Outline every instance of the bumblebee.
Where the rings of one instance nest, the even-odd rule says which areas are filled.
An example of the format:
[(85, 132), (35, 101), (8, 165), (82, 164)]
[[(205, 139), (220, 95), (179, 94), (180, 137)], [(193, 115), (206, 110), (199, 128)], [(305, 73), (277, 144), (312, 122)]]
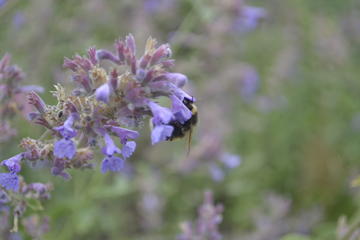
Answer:
[(186, 137), (185, 136), (189, 131), (188, 146), (188, 153), (189, 155), (193, 127), (197, 124), (198, 120), (198, 114), (196, 105), (194, 103), (193, 99), (185, 98), (183, 100), (183, 104), (191, 111), (192, 115), (188, 120), (183, 123), (179, 122), (180, 121), (174, 120), (170, 121), (169, 124), (170, 125), (174, 128), (171, 136), (167, 137), (166, 141), (173, 141), (174, 139)]
[(192, 115), (189, 119), (183, 123), (179, 122), (180, 121), (174, 120), (170, 121), (168, 125), (172, 125), (174, 129), (171, 136), (167, 137), (167, 139), (165, 140), (171, 141), (178, 138), (183, 138), (186, 134), (188, 131), (191, 135), (192, 128), (197, 124), (198, 119), (197, 112), (197, 108), (192, 99), (185, 98), (183, 99), (183, 103), (192, 113)]

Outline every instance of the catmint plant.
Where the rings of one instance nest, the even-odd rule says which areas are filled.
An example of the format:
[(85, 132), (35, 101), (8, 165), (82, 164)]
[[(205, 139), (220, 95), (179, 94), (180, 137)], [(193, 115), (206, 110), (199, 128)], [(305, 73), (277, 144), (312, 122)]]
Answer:
[(198, 209), (198, 217), (195, 223), (188, 222), (184, 222), (180, 225), (182, 232), (177, 238), (177, 240), (219, 240), (223, 238), (219, 231), (218, 226), (222, 222), (222, 218), (223, 206), (220, 204), (214, 204), (213, 196), (212, 192), (208, 191), (204, 193), (204, 201), (202, 205)]
[(0, 60), (0, 143), (9, 140), (12, 136), (16, 135), (16, 130), (10, 125), (10, 121), (14, 118), (17, 113), (23, 113), (26, 109), (26, 100), (25, 95), (31, 91), (38, 92), (42, 92), (43, 88), (39, 86), (33, 85), (22, 85), (25, 76), (21, 69), (18, 66), (10, 64), (11, 58), (9, 54), (5, 54)]
[[(191, 113), (183, 102), (187, 100), (195, 101), (193, 97), (187, 94), (182, 88), (188, 80), (184, 74), (171, 72), (170, 68), (174, 66), (174, 61), (171, 57), (171, 50), (168, 44), (157, 46), (157, 41), (150, 37), (146, 43), (145, 51), (141, 57), (137, 58), (137, 50), (134, 38), (130, 33), (124, 40), (115, 41), (115, 52), (102, 49), (90, 48), (85, 56), (76, 55), (72, 58), (65, 58), (63, 66), (71, 72), (70, 80), (74, 83), (74, 89), (66, 89), (58, 84), (52, 94), (58, 100), (55, 105), (46, 104), (37, 92), (41, 88), (35, 87), (18, 87), (18, 83), (23, 77), (18, 70), (8, 66), (9, 57), (5, 56), (0, 65), (0, 79), (14, 79), (2, 85), (7, 91), (1, 91), (4, 96), (0, 99), (11, 99), (12, 91), (29, 91), (27, 101), (36, 111), (30, 113), (29, 118), (32, 122), (45, 128), (44, 134), (38, 140), (29, 137), (22, 139), (20, 145), (24, 151), (1, 162), (7, 171), (0, 174), (0, 190), (6, 197), (6, 203), (11, 203), (15, 209), (15, 218), (21, 216), (27, 206), (25, 199), (32, 197), (36, 199), (41, 199), (48, 196), (51, 186), (38, 183), (26, 184), (21, 175), (22, 164), (26, 162), (38, 166), (51, 166), (51, 174), (68, 179), (72, 176), (65, 170), (74, 168), (79, 169), (92, 168), (95, 164), (95, 152), (102, 153), (100, 169), (102, 173), (123, 171), (128, 164), (127, 160), (134, 152), (136, 148), (136, 140), (140, 134), (136, 129), (142, 126), (149, 116), (152, 124), (151, 141), (153, 145), (162, 141), (170, 140), (174, 127), (169, 123), (176, 121), (182, 122), (186, 121), (191, 117)], [(162, 106), (159, 102), (159, 98), (168, 98), (171, 103), (171, 107)]]

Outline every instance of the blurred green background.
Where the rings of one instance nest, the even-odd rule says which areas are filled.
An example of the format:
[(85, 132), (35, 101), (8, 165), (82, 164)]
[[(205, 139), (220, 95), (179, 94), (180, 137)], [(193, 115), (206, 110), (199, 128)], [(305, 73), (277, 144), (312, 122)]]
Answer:
[[(0, 4), (0, 57), (6, 52), (12, 53), (13, 59), (26, 73), (26, 84), (39, 84), (52, 91), (54, 83), (60, 83), (72, 89), (67, 73), (62, 68), (63, 58), (72, 56), (76, 53), (84, 54), (88, 47), (113, 49), (114, 40), (132, 32), (141, 51), (149, 35), (161, 42), (170, 42), (176, 62), (174, 71), (186, 74), (189, 78), (188, 91), (197, 98), (200, 122), (193, 135), (191, 154), (186, 157), (186, 140), (151, 146), (148, 126), (144, 126), (136, 153), (130, 160), (135, 172), (132, 176), (110, 174), (102, 175), (99, 170), (72, 171), (73, 180), (67, 181), (51, 176), (47, 170), (27, 168), (26, 175), (29, 180), (54, 182), (55, 190), (50, 201), (46, 203), (44, 214), (50, 217), (50, 230), (43, 239), (173, 239), (180, 232), (179, 222), (194, 219), (204, 190), (213, 189), (216, 201), (225, 204), (224, 220), (220, 227), (225, 239), (325, 239), (336, 239), (337, 220), (344, 215), (354, 222), (360, 215), (359, 188), (351, 187), (351, 181), (359, 174), (360, 152), (360, 2), (348, 0), (290, 0), (245, 1), (247, 5), (261, 7), (264, 11), (254, 29), (246, 25), (232, 9), (242, 2), (234, 0), (215, 1), (205, 0), (145, 0), (141, 1), (93, 0), (34, 0), (30, 1), (2, 0)], [(1, 160), (19, 152), (17, 144), (23, 136), (39, 137), (42, 129), (29, 124), (20, 116), (13, 123), (20, 133), (11, 141), (0, 145)], [(219, 159), (220, 155), (227, 152), (241, 156), (241, 164), (233, 169), (224, 169)], [(42, 96), (49, 104), (56, 102), (47, 90)], [(223, 175), (223, 180), (216, 180), (216, 173)], [(239, 24), (244, 24), (243, 29), (238, 29)]]

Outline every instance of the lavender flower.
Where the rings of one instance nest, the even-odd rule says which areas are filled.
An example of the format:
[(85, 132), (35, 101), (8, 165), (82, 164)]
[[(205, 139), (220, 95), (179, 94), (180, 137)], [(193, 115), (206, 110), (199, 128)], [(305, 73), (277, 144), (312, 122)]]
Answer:
[[(13, 232), (17, 232), (19, 223), (18, 219), (25, 214), (27, 208), (30, 207), (35, 210), (36, 205), (30, 203), (38, 202), (37, 208), (41, 209), (41, 205), (39, 201), (50, 198), (50, 191), (52, 190), (52, 186), (49, 184), (36, 183), (26, 184), (22, 177), (18, 177), (15, 173), (0, 173), (0, 184), (5, 188), (0, 190), (0, 212), (4, 213), (5, 212), (7, 213), (6, 217), (2, 214), (0, 221), (0, 231), (9, 231), (8, 220), (12, 217), (14, 224), (11, 230)], [(13, 216), (12, 216), (10, 216), (10, 212), (13, 212)], [(26, 225), (24, 221), (22, 225)]]
[(249, 101), (254, 97), (259, 87), (259, 76), (255, 69), (253, 67), (249, 66), (244, 68), (242, 77), (239, 82), (239, 90), (241, 95), (244, 100)]
[(132, 141), (129, 141), (125, 143), (121, 151), (122, 154), (124, 158), (128, 158), (132, 155), (135, 150), (136, 146), (136, 142)]
[(73, 141), (69, 139), (64, 138), (54, 143), (54, 156), (60, 158), (66, 158), (71, 159), (75, 156), (76, 152), (76, 147)]
[(224, 152), (220, 157), (220, 161), (222, 161), (226, 167), (232, 169), (230, 168), (235, 168), (239, 166), (241, 162), (241, 157), (238, 155), (227, 153), (229, 152)]
[(75, 114), (70, 114), (69, 116), (62, 126), (56, 127), (53, 129), (59, 132), (63, 137), (68, 139), (71, 138), (75, 137), (77, 133), (72, 127), (72, 126), (74, 123), (75, 117), (76, 119)]
[(166, 78), (172, 83), (176, 86), (180, 88), (184, 86), (188, 81), (188, 78), (184, 75), (180, 73), (167, 73), (164, 77)]
[(50, 190), (52, 190), (52, 185), (50, 184), (46, 184), (35, 182), (36, 183), (31, 183), (24, 187), (23, 192), (29, 197), (40, 199), (49, 199), (50, 197)]
[(179, 98), (173, 95), (170, 97), (172, 101), (172, 111), (175, 118), (175, 119), (181, 123), (183, 123), (191, 118), (192, 114), (192, 113), (183, 103)]
[(117, 135), (120, 139), (121, 143), (124, 144), (126, 143), (128, 139), (134, 139), (139, 137), (139, 133), (136, 131), (131, 130), (119, 127), (107, 125), (106, 127), (110, 127), (111, 131)]
[(26, 22), (26, 19), (23, 12), (19, 11), (18, 11), (13, 15), (12, 19), (12, 23), (13, 27), (17, 30), (21, 28)]
[(149, 107), (153, 115), (152, 122), (156, 125), (161, 124), (165, 124), (169, 123), (173, 116), (172, 112), (167, 108), (161, 106), (155, 103), (150, 101), (148, 104)]
[[(53, 94), (57, 99), (57, 105), (48, 105), (33, 91), (28, 94), (28, 101), (37, 111), (30, 114), (29, 117), (33, 122), (46, 128), (49, 134), (42, 140), (24, 139), (21, 145), (25, 150), (22, 155), (24, 160), (31, 161), (33, 165), (39, 160), (48, 160), (52, 166), (52, 174), (70, 179), (70, 175), (66, 172), (66, 168), (85, 168), (93, 165), (90, 162), (94, 156), (93, 151), (101, 147), (104, 156), (101, 165), (101, 172), (118, 171), (124, 168), (125, 160), (132, 156), (137, 146), (134, 140), (139, 137), (139, 132), (127, 128), (136, 127), (143, 124), (144, 120), (149, 116), (154, 126), (151, 135), (152, 144), (168, 140), (174, 128), (168, 124), (173, 120), (185, 123), (191, 116), (191, 112), (182, 102), (185, 98), (194, 99), (182, 89), (188, 80), (186, 76), (180, 73), (173, 73), (168, 70), (174, 65), (174, 61), (171, 57), (171, 49), (167, 43), (156, 47), (157, 43), (152, 37), (147, 40), (144, 54), (138, 60), (136, 56), (137, 49), (134, 37), (130, 34), (123, 40), (115, 41), (115, 51), (100, 49), (90, 48), (85, 56), (75, 55), (72, 59), (65, 58), (63, 66), (72, 71), (71, 79), (75, 84), (75, 88), (69, 93), (61, 85), (56, 85)], [(165, 97), (170, 99), (172, 103), (171, 110), (157, 103), (158, 97)], [(118, 147), (111, 136), (119, 137), (120, 142)], [(0, 70), (6, 65), (8, 60), (6, 58), (0, 66)], [(102, 61), (107, 61), (109, 67), (103, 67)]]
[[(25, 109), (26, 101), (23, 95), (29, 93), (29, 91), (43, 91), (42, 87), (33, 85), (21, 85), (25, 75), (17, 65), (10, 65), (11, 59), (10, 54), (5, 54), (0, 60), (0, 104), (1, 102), (0, 111), (0, 142), (6, 141), (16, 134), (16, 130), (11, 128), (9, 123), (14, 116), (19, 112), (25, 113), (26, 107)], [(7, 3), (5, 1), (3, 4)]]
[(106, 83), (102, 85), (98, 88), (97, 89), (95, 93), (96, 99), (100, 101), (102, 101), (106, 103), (109, 103), (110, 95), (110, 87), (108, 83)]
[(34, 239), (42, 239), (44, 234), (49, 231), (49, 219), (48, 217), (44, 217), (42, 218), (37, 215), (32, 215), (28, 217), (27, 217), (24, 219), (23, 219), (22, 223), (24, 226), (27, 233)]
[(124, 166), (124, 160), (119, 157), (114, 156), (110, 155), (106, 157), (103, 160), (101, 168), (102, 173), (106, 173), (107, 171), (111, 171), (116, 172), (121, 170)]
[(157, 127), (156, 125), (152, 131), (151, 136), (152, 143), (153, 145), (162, 141), (165, 141), (171, 136), (174, 129), (173, 126), (169, 125), (158, 125)]
[(222, 235), (220, 233), (218, 229), (218, 225), (222, 222), (222, 218), (223, 206), (220, 204), (214, 205), (213, 196), (212, 192), (204, 192), (204, 200), (203, 204), (199, 207), (198, 212), (198, 219), (194, 225), (190, 222), (185, 222), (181, 224), (181, 228), (182, 232), (177, 238), (177, 240), (218, 240), (222, 239)]
[(8, 0), (0, 0), (0, 8), (4, 7), (6, 5), (7, 1)]
[(115, 144), (111, 137), (107, 134), (104, 135), (105, 146), (102, 151), (103, 151), (104, 154), (108, 156), (111, 156), (116, 153), (121, 153), (121, 151)]
[(6, 160), (2, 161), (1, 165), (6, 166), (10, 172), (15, 173), (16, 173), (20, 172), (21, 168), (21, 164), (20, 163), (23, 157), (23, 155), (24, 154), (20, 153)]
[(4, 187), (7, 190), (18, 191), (19, 189), (19, 178), (16, 173), (0, 173), (0, 185)]
[(119, 157), (114, 156), (114, 154), (119, 154), (123, 152), (115, 145), (115, 144), (111, 138), (108, 134), (104, 135), (105, 146), (102, 151), (107, 156), (103, 159), (101, 169), (102, 173), (106, 173), (107, 171), (111, 171), (115, 172), (119, 171), (123, 168), (124, 162), (124, 160)]
[(62, 139), (54, 143), (54, 156), (58, 158), (65, 158), (71, 159), (75, 156), (76, 152), (76, 148), (75, 143), (70, 139), (74, 137), (75, 137), (77, 133), (72, 127), (76, 114), (70, 114), (70, 115), (64, 123), (63, 126), (58, 127), (54, 128), (54, 129), (60, 133), (63, 137)]
[(66, 162), (65, 159), (61, 158), (55, 158), (53, 162), (53, 166), (51, 170), (51, 173), (56, 176), (60, 176), (64, 178), (66, 180), (68, 180), (72, 177), (68, 173), (64, 171), (66, 166)]
[(211, 164), (209, 167), (209, 171), (211, 176), (214, 181), (219, 182), (223, 181), (225, 177), (225, 173), (221, 167), (220, 167), (216, 164)]
[(233, 24), (233, 28), (237, 31), (241, 33), (245, 33), (255, 29), (258, 25), (260, 21), (261, 20), (265, 18), (267, 14), (265, 10), (263, 8), (251, 6), (241, 5), (238, 10), (238, 15), (236, 19)]
[(0, 189), (0, 205), (1, 205), (10, 201), (10, 199), (7, 193), (4, 191)]
[(176, 1), (172, 0), (144, 0), (144, 9), (151, 14), (167, 11), (174, 8), (175, 6)]

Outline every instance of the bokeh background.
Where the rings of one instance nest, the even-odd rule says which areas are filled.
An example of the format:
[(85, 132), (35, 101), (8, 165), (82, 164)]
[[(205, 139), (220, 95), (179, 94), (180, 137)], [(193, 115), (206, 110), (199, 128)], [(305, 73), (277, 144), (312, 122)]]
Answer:
[[(115, 39), (132, 32), (141, 50), (149, 35), (171, 44), (176, 64), (174, 71), (186, 74), (189, 78), (188, 91), (197, 98), (200, 122), (193, 133), (190, 153), (187, 157), (187, 139), (151, 146), (147, 123), (140, 131), (142, 136), (135, 154), (130, 160), (134, 170), (133, 174), (101, 174), (99, 170), (72, 171), (72, 180), (68, 181), (52, 176), (45, 169), (25, 168), (26, 177), (34, 181), (53, 181), (55, 189), (41, 214), (50, 216), (50, 230), (42, 239), (131, 239), (146, 240), (175, 239), (180, 232), (179, 224), (186, 220), (194, 220), (205, 190), (213, 190), (216, 202), (223, 203), (225, 209), (220, 229), (226, 239), (270, 240), (275, 239), (297, 240), (316, 239), (336, 239), (339, 219), (344, 215), (352, 224), (360, 217), (360, 199), (359, 188), (351, 186), (351, 181), (359, 174), (360, 154), (360, 2), (349, 0), (244, 0), (143, 0), (139, 1), (123, 0), (34, 0), (30, 1), (12, 0), (0, 0), (0, 55), (9, 52), (26, 74), (25, 84), (40, 84), (48, 90), (41, 95), (49, 104), (56, 103), (50, 92), (56, 82), (71, 88), (68, 73), (62, 69), (63, 58), (77, 53), (84, 54), (90, 46), (111, 49)], [(0, 144), (0, 158), (4, 159), (17, 153), (20, 139), (27, 136), (37, 137), (41, 135), (42, 129), (29, 123), (24, 117), (19, 115), (12, 123), (19, 133), (10, 141)]]

